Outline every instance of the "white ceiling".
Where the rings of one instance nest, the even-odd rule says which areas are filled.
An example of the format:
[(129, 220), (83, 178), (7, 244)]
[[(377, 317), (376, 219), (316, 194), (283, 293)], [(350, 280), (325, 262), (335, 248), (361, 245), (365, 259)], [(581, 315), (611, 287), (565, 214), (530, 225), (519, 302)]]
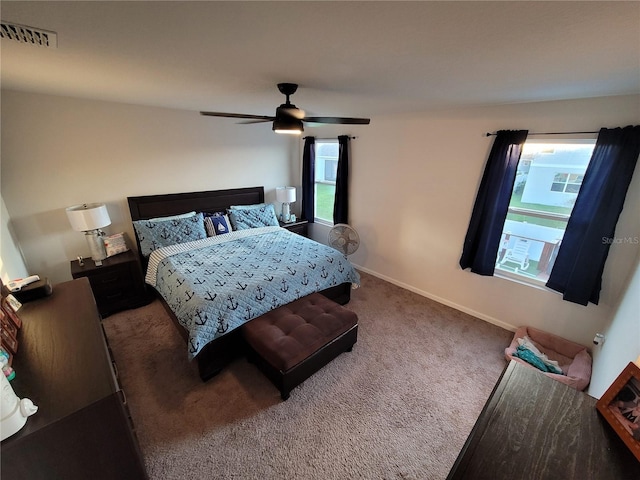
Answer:
[(0, 13), (2, 20), (58, 32), (58, 49), (50, 49), (1, 40), (1, 80), (3, 88), (192, 110), (207, 110), (272, 115), (284, 98), (275, 88), (278, 81), (301, 84), (291, 101), (313, 115), (364, 116), (467, 105), (484, 105), (640, 93), (640, 2), (567, 2), (402, 1), (334, 2), (329, 1), (261, 2), (228, 1), (39, 2), (3, 0)]

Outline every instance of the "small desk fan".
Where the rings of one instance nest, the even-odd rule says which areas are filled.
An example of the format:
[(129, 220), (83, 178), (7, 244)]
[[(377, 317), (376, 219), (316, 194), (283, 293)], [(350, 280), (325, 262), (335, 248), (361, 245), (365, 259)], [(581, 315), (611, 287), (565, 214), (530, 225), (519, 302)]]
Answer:
[(356, 230), (348, 224), (337, 224), (330, 229), (328, 236), (328, 245), (347, 256), (353, 254), (358, 249), (360, 242), (359, 236)]

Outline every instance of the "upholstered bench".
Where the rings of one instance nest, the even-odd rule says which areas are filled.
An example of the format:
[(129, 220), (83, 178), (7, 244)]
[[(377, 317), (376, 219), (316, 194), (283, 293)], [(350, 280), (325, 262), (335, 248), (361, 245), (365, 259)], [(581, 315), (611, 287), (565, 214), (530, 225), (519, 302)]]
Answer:
[(321, 294), (315, 293), (273, 310), (243, 325), (242, 332), (249, 347), (248, 352), (249, 360), (256, 364), (281, 392), (281, 397), (284, 401), (289, 397), (290, 391), (324, 366), (344, 351), (350, 351), (357, 340), (358, 319), (356, 314), (325, 297)]

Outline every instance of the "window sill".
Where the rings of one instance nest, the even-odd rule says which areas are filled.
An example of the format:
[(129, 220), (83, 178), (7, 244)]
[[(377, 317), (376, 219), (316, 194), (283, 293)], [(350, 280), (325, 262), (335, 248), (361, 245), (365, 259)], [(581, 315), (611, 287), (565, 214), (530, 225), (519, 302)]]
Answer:
[(314, 218), (314, 223), (321, 225), (323, 225), (329, 227), (333, 227), (334, 225), (335, 224), (324, 219)]
[(546, 281), (541, 280), (533, 278), (529, 278), (513, 273), (496, 268), (494, 272), (494, 276), (503, 279), (548, 292), (557, 294), (558, 292), (555, 291), (546, 287)]

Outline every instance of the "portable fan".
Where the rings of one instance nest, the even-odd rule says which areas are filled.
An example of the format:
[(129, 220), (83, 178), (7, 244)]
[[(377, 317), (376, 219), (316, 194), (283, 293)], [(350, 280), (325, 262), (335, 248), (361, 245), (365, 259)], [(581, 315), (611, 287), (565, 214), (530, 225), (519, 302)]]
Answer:
[(337, 224), (329, 230), (328, 239), (328, 244), (345, 255), (346, 256), (354, 253), (358, 249), (360, 242), (359, 236), (356, 230), (347, 224)]

